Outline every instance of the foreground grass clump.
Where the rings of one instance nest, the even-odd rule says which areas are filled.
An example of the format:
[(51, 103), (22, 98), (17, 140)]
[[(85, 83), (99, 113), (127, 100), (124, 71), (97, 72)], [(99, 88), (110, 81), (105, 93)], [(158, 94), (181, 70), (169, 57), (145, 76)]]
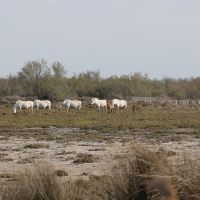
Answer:
[(51, 146), (47, 144), (46, 144), (32, 143), (34, 144), (29, 144), (24, 146), (25, 150), (27, 148), (39, 149), (37, 148), (48, 148)]
[(12, 182), (12, 184), (7, 184), (3, 182), (0, 182), (1, 186), (0, 187), (0, 199), (3, 200), (16, 199), (25, 200), (29, 199), (36, 200), (62, 200), (66, 199), (73, 200), (86, 199), (86, 197), (89, 197), (89, 193), (81, 188), (83, 187), (78, 186), (70, 181), (62, 182), (57, 175), (54, 168), (51, 164), (43, 163), (38, 163), (26, 173), (20, 174), (17, 180)]
[(0, 178), (12, 178), (16, 176), (15, 174), (7, 173), (2, 173), (1, 175), (0, 173)]
[(177, 199), (177, 192), (174, 185), (173, 181), (171, 178), (170, 171), (166, 168), (164, 164), (156, 155), (156, 154), (150, 151), (146, 148), (133, 144), (128, 154), (124, 157), (120, 157), (117, 162), (110, 166), (110, 170), (106, 171), (106, 175), (99, 178), (91, 179), (91, 189), (95, 194), (103, 199), (121, 199), (119, 200), (128, 199), (133, 200), (148, 199), (168, 199), (172, 200)]
[(68, 173), (64, 170), (56, 170), (55, 172), (57, 176), (68, 176)]
[(96, 195), (102, 199), (128, 199), (132, 200), (149, 199), (165, 199), (169, 200), (182, 199), (184, 200), (189, 199), (195, 200), (200, 199), (200, 166), (199, 159), (187, 154), (186, 152), (182, 155), (177, 157), (171, 158), (174, 154), (169, 155), (169, 151), (163, 149), (159, 154), (151, 151), (146, 147), (132, 143), (128, 149), (130, 149), (128, 153), (125, 157), (122, 157), (110, 167), (110, 170), (106, 171), (105, 176), (98, 179), (91, 179), (91, 189)]
[(94, 156), (91, 154), (79, 154), (77, 159), (73, 161), (75, 162), (74, 163), (80, 164), (85, 163), (94, 163)]
[[(17, 181), (11, 181), (9, 185), (4, 182), (0, 182), (0, 199), (22, 199), (20, 200), (31, 199), (35, 200), (40, 199), (61, 200), (68, 199), (72, 200), (87, 199), (94, 200), (98, 199), (105, 200), (122, 200), (126, 199), (131, 200), (145, 200), (149, 199), (154, 200), (173, 200), (180, 199), (185, 200), (190, 199), (195, 200), (200, 199), (200, 164), (197, 159), (186, 153), (179, 156), (173, 154), (169, 154), (167, 150), (163, 149), (160, 153), (151, 151), (146, 147), (132, 143), (127, 149), (127, 154), (114, 161), (106, 166), (104, 175), (99, 176), (89, 175), (89, 181), (86, 181), (80, 179), (74, 182), (62, 179), (59, 178), (53, 166), (47, 163), (38, 163), (25, 174), (20, 174), (16, 180)], [(60, 176), (64, 176), (62, 172)]]

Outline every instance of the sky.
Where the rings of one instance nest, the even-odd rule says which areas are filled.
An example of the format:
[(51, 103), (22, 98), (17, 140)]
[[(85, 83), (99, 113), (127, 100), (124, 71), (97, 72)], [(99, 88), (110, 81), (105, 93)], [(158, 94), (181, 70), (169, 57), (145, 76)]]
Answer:
[(25, 62), (46, 59), (50, 68), (54, 61), (60, 61), (67, 71), (67, 78), (83, 72), (100, 70), (100, 76), (106, 78), (114, 75), (116, 76), (127, 75), (139, 72), (144, 75), (147, 74), (150, 79), (157, 79), (161, 80), (165, 77), (176, 78), (187, 78), (200, 76), (200, 0), (96, 0), (5, 0), (0, 2), (0, 77), (5, 77), (11, 74), (17, 74), (25, 64)]

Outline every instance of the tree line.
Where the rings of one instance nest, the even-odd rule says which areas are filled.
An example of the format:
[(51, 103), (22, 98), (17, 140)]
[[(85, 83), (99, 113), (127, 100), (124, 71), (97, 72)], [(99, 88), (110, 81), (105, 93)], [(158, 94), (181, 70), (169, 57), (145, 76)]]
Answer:
[(19, 72), (15, 75), (11, 74), (4, 78), (0, 78), (0, 96), (16, 95), (28, 97), (37, 96), (38, 99), (60, 99), (69, 98), (75, 96), (81, 97), (84, 96), (103, 98), (123, 98), (127, 96), (138, 96), (167, 97), (181, 99), (193, 99), (200, 98), (200, 77), (193, 77), (182, 79), (181, 78), (177, 79), (166, 77), (160, 80), (156, 79), (150, 79), (147, 74), (142, 75), (141, 73), (137, 72), (126, 75), (122, 75), (119, 77), (114, 75), (107, 78), (101, 78), (99, 70), (82, 72), (78, 74), (74, 74), (71, 78), (66, 77), (67, 71), (60, 62), (53, 62), (50, 68), (47, 65), (47, 61), (43, 59), (35, 61), (30, 61), (26, 62)]

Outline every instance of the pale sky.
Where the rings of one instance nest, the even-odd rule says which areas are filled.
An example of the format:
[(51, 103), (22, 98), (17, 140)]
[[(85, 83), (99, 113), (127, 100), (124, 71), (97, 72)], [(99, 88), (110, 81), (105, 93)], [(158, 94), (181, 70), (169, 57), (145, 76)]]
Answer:
[(89, 70), (97, 71), (99, 68), (101, 77), (105, 78), (114, 75), (119, 76), (139, 72), (143, 74), (147, 73), (149, 78), (161, 79), (165, 77), (178, 78), (183, 78), (196, 77), (200, 76), (200, 0), (96, 0), (0, 0), (0, 77), (5, 77), (10, 74), (15, 74), (20, 71), (25, 62), (36, 60), (43, 58), (48, 61), (48, 68), (55, 61), (60, 61), (68, 72), (67, 77)]

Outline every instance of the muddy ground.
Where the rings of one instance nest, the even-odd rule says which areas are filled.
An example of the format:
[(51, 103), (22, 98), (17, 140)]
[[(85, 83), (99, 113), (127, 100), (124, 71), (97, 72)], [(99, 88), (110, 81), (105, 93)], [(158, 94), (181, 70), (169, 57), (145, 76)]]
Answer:
[[(150, 137), (151, 133), (140, 131), (142, 132), (135, 132), (131, 131), (127, 132), (122, 131), (118, 133), (124, 137), (113, 136), (114, 140), (105, 142), (92, 140), (90, 141), (82, 141), (74, 139), (74, 141), (64, 141), (58, 142), (55, 140), (50, 141), (42, 140), (37, 140), (33, 137), (26, 138), (17, 136), (7, 137), (1, 135), (0, 142), (0, 174), (7, 173), (17, 174), (25, 171), (31, 167), (37, 161), (43, 161), (48, 162), (54, 165), (56, 169), (65, 170), (69, 175), (65, 178), (75, 180), (80, 178), (87, 179), (91, 175), (102, 175), (107, 168), (111, 165), (113, 161), (126, 154), (128, 148), (131, 141), (134, 141), (140, 144), (146, 145), (154, 151), (159, 151), (160, 149), (164, 149), (168, 151), (173, 152), (172, 156), (175, 157), (186, 151), (193, 155), (194, 159), (199, 159), (200, 147), (200, 139), (193, 134), (188, 134), (192, 129), (177, 129), (178, 134), (167, 135), (160, 137)], [(61, 128), (51, 127), (45, 129), (46, 132), (55, 134), (59, 137), (63, 134), (73, 134), (75, 138), (77, 134), (87, 134), (77, 128)], [(85, 156), (86, 160), (81, 161), (79, 160)], [(96, 131), (96, 134), (107, 134), (105, 133), (101, 133)]]

